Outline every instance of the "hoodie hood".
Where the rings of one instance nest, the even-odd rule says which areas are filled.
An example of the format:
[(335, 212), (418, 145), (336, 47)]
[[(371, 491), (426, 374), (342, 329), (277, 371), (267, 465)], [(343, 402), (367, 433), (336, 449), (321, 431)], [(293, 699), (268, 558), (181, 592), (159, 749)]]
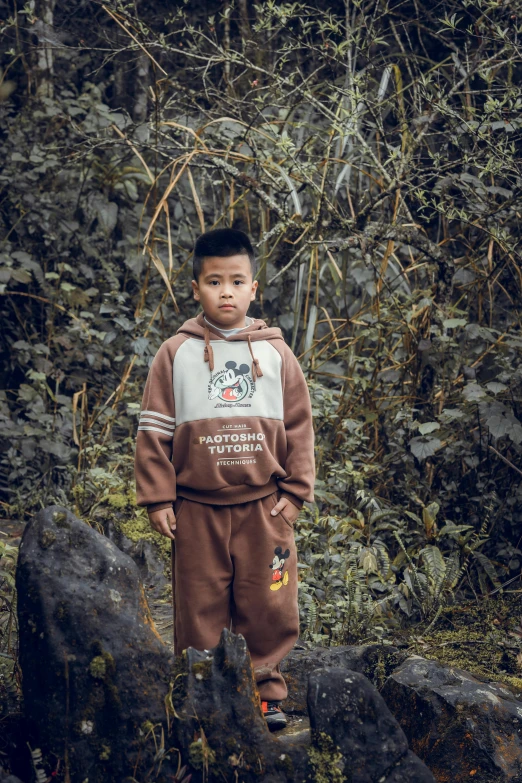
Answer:
[(239, 332), (229, 337), (225, 337), (204, 320), (203, 312), (194, 318), (188, 319), (177, 331), (177, 333), (193, 338), (205, 340), (204, 361), (209, 363), (209, 368), (212, 374), (214, 367), (214, 358), (211, 340), (238, 341), (247, 341), (252, 359), (252, 376), (255, 381), (263, 375), (259, 360), (255, 357), (252, 345), (256, 340), (266, 340), (283, 339), (280, 327), (270, 327), (261, 319), (254, 319), (252, 324), (244, 328)]

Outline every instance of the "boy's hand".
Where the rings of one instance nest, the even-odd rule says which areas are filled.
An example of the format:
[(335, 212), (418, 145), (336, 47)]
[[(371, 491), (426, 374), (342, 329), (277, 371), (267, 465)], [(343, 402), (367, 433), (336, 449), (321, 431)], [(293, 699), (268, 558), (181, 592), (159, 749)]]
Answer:
[(277, 514), (282, 512), (283, 516), (293, 525), (298, 516), (300, 512), (298, 508), (290, 501), (286, 498), (281, 498), (274, 507), (271, 511), (271, 515), (276, 516)]
[(174, 512), (172, 508), (166, 508), (150, 513), (149, 514), (149, 521), (152, 528), (157, 532), (175, 541), (174, 533), (176, 529), (176, 520)]

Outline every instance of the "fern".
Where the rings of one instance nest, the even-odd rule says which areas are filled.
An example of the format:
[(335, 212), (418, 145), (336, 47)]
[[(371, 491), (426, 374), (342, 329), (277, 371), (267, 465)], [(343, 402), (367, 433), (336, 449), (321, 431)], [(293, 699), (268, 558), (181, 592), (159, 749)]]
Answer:
[(377, 540), (374, 544), (374, 547), (376, 551), (379, 571), (383, 578), (387, 580), (391, 572), (391, 565), (389, 556), (387, 550), (385, 546), (382, 542)]
[(454, 550), (449, 556), (446, 562), (445, 588), (452, 591), (456, 586), (458, 579), (460, 561), (458, 551)]
[(432, 545), (428, 545), (419, 552), (423, 558), (428, 578), (428, 585), (432, 585), (431, 594), (434, 598), (439, 594), (443, 585), (446, 573), (446, 563), (440, 549), (436, 546)]
[(394, 536), (398, 542), (401, 549), (405, 555), (416, 581), (419, 593), (421, 600), (421, 604), (425, 598), (425, 593), (419, 579), (419, 574), (417, 569), (415, 565), (411, 559), (403, 543), (398, 531), (393, 531)]
[(487, 575), (493, 584), (496, 588), (500, 588), (501, 586), (494, 567), (488, 557), (482, 553), (477, 551), (472, 552), (473, 557)]
[(473, 547), (478, 545), (479, 541), (484, 538), (489, 524), (493, 507), (493, 500), (496, 494), (494, 494), (488, 498), (485, 504), (485, 514), (480, 528), (471, 538), (468, 544), (466, 555), (463, 559), (457, 578), (456, 584), (460, 583), (461, 580), (468, 567), (470, 558), (472, 554), (475, 556), (475, 552), (473, 552)]
[(28, 742), (27, 744), (30, 751), (32, 763), (36, 778), (36, 783), (47, 783), (48, 777), (47, 775), (41, 767), (43, 763), (43, 759), (41, 749), (39, 748), (32, 749)]
[(312, 601), (308, 607), (307, 620), (307, 626), (306, 628), (307, 634), (310, 639), (315, 632), (317, 617), (317, 607), (315, 601)]

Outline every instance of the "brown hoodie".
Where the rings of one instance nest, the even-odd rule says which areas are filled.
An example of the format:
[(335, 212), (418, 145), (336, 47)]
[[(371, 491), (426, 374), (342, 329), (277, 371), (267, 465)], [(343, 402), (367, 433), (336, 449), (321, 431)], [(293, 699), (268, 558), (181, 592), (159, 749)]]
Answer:
[(310, 399), (305, 379), (297, 359), (284, 341), (280, 329), (267, 327), (263, 320), (255, 319), (251, 325), (227, 338), (207, 325), (201, 312), (197, 317), (187, 320), (174, 335), (161, 345), (151, 365), (144, 390), (136, 444), (135, 471), (138, 506), (146, 506), (149, 512), (169, 507), (178, 496), (206, 503), (224, 505), (242, 503), (269, 495), (277, 489), (299, 508), (306, 501), (313, 501), (314, 473), (314, 439)]

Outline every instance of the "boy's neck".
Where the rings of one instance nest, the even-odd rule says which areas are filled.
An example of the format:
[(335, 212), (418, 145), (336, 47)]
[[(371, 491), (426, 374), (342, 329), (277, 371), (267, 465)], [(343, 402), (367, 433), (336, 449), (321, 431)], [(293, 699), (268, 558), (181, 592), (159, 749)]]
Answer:
[(230, 331), (235, 329), (239, 329), (246, 328), (247, 325), (246, 320), (246, 315), (241, 319), (242, 321), (241, 323), (237, 323), (233, 325), (227, 324), (217, 324), (204, 313), (204, 317), (206, 321), (217, 329), (224, 331)]

